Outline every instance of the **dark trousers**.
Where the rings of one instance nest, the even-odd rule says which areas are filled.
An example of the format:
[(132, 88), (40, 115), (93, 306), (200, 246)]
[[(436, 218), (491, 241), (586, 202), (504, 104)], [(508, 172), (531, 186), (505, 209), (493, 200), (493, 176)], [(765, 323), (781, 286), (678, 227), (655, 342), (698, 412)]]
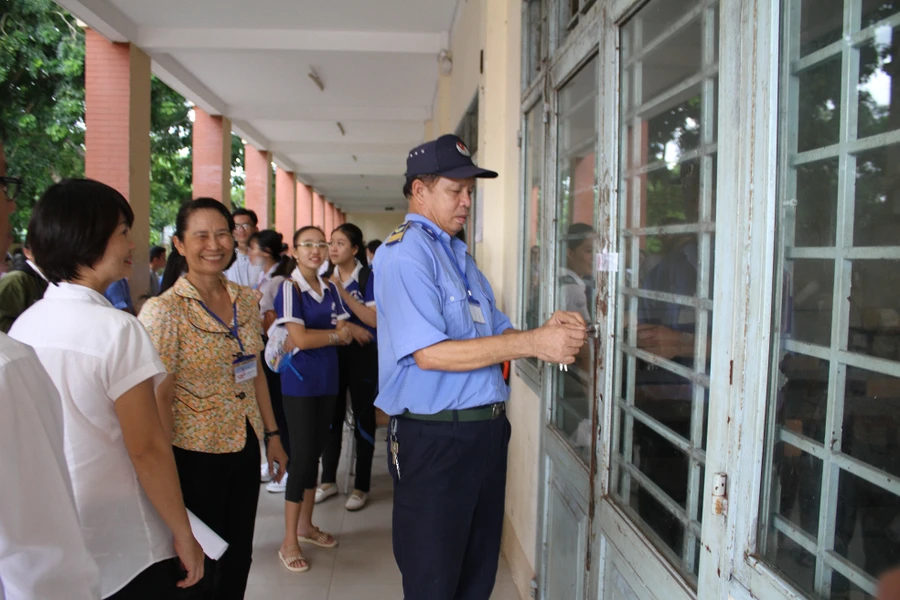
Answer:
[(290, 442), (287, 421), (284, 414), (283, 407), (283, 401), (281, 387), (281, 375), (269, 369), (264, 357), (264, 352), (261, 356), (261, 360), (266, 378), (272, 406), (277, 427), (279, 431), (279, 437), (283, 448), (286, 454), (290, 457)]
[(355, 343), (349, 346), (339, 348), (339, 389), (333, 418), (322, 458), (322, 483), (335, 483), (341, 451), (343, 434), (343, 426), (346, 410), (346, 395), (349, 390), (355, 422), (354, 434), (356, 443), (355, 489), (367, 493), (370, 487), (376, 425), (374, 401), (377, 395), (378, 384), (377, 371), (377, 347), (373, 343), (362, 347)]
[(182, 591), (175, 585), (185, 577), (178, 558), (172, 558), (153, 564), (135, 577), (123, 588), (114, 594), (106, 598), (106, 600), (155, 600), (175, 598), (181, 598)]
[(206, 560), (203, 580), (188, 590), (194, 592), (187, 597), (199, 600), (243, 600), (252, 559), (252, 548), (259, 489), (259, 470), (260, 460), (259, 441), (248, 421), (246, 444), (242, 450), (234, 453), (218, 454), (190, 451), (174, 447), (174, 453), (185, 505), (230, 545), (219, 561)]
[(334, 409), (335, 396), (298, 397), (294, 396), (284, 396), (284, 410), (292, 442), (292, 452), (289, 459), (288, 470), (288, 480), (285, 492), (285, 499), (290, 502), (300, 503), (303, 499), (304, 490), (315, 488), (318, 475), (319, 460), (327, 438)]
[(405, 600), (488, 600), (494, 586), (499, 558), (504, 511), (508, 447), (511, 429), (505, 414), (493, 420), (465, 423), (438, 423), (392, 418), (397, 421), (396, 435), (399, 446), (399, 477), (390, 455), (390, 440), (388, 444), (389, 469), (394, 482), (393, 527), (394, 554), (402, 575)]

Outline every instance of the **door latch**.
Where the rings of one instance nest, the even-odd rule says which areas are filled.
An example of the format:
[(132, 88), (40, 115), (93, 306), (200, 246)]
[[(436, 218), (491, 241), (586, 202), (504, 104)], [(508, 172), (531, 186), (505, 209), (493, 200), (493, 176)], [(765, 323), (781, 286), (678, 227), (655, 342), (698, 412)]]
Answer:
[(601, 334), (601, 325), (598, 323), (589, 323), (586, 328), (586, 332), (588, 337), (595, 338), (599, 338)]
[(727, 473), (714, 473), (712, 496), (713, 499), (712, 510), (714, 515), (726, 515), (728, 503), (727, 496)]

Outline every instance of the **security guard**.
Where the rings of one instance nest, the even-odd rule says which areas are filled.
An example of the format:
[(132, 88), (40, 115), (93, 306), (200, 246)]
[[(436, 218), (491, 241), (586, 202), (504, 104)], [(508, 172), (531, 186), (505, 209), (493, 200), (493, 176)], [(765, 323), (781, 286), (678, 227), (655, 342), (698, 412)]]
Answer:
[(476, 177), (494, 178), (497, 173), (476, 167), (464, 142), (456, 136), (446, 135), (413, 149), (408, 156), (404, 194), (410, 202), (406, 221), (386, 241), (376, 255), (374, 267), (379, 344), (380, 392), (375, 404), (390, 416), (389, 467), (394, 482), (393, 543), (406, 600), (489, 600), (498, 566), (505, 497), (507, 454), (511, 428), (504, 412), (509, 392), (499, 365), (505, 361), (533, 356), (552, 363), (571, 364), (586, 338), (584, 317), (577, 313), (558, 312), (543, 327), (527, 332), (514, 331), (509, 319), (497, 308), (492, 288), (456, 235), (467, 221)]

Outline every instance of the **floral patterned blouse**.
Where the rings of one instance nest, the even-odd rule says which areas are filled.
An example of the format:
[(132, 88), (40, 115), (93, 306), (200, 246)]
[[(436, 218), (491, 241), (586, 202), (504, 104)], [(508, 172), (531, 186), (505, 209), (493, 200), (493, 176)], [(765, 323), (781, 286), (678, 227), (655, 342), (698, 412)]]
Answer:
[[(173, 406), (173, 445), (183, 449), (215, 454), (238, 452), (244, 448), (246, 441), (246, 423), (248, 419), (259, 440), (263, 438), (264, 428), (255, 395), (255, 384), (253, 379), (240, 383), (235, 382), (233, 363), (241, 348), (228, 329), (204, 308), (199, 292), (186, 278), (180, 277), (172, 288), (160, 296), (149, 299), (142, 308), (139, 318), (146, 328), (168, 372), (174, 375), (175, 392)], [(223, 276), (222, 281), (237, 309), (238, 332), (246, 355), (257, 356), (263, 347), (257, 300), (251, 289), (228, 281)]]

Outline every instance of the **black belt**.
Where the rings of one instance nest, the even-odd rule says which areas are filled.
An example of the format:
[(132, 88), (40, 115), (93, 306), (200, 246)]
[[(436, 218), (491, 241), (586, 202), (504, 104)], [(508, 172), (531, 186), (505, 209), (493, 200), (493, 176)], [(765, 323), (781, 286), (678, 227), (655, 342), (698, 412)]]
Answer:
[(473, 408), (454, 410), (443, 410), (434, 414), (424, 414), (412, 413), (407, 411), (397, 416), (401, 418), (424, 421), (441, 422), (470, 422), (492, 420), (497, 418), (505, 413), (506, 407), (505, 401), (492, 404)]

